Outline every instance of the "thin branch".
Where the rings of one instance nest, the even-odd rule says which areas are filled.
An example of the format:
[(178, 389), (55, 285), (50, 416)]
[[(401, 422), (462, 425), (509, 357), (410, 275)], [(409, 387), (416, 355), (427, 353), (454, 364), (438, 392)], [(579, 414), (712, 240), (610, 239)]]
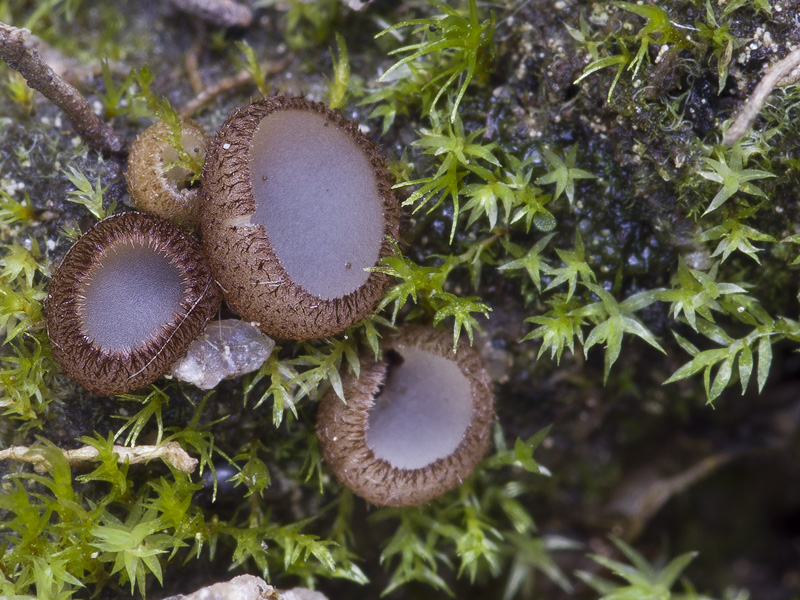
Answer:
[[(152, 460), (160, 459), (182, 472), (187, 473), (192, 473), (198, 464), (198, 459), (191, 457), (176, 441), (171, 441), (164, 444), (155, 446), (149, 445), (130, 447), (115, 445), (113, 449), (119, 463), (138, 464), (146, 463)], [(36, 447), (30, 448), (26, 446), (12, 446), (0, 452), (0, 460), (12, 459), (32, 463), (36, 472), (45, 472), (49, 469), (50, 465), (44, 455), (38, 452)], [(96, 460), (99, 454), (97, 449), (91, 446), (84, 446), (80, 448), (69, 450), (61, 450), (70, 465), (73, 466)]]
[(40, 42), (28, 29), (20, 29), (0, 22), (0, 58), (25, 78), (30, 87), (40, 92), (66, 114), (75, 129), (91, 148), (114, 154), (124, 153), (127, 144), (125, 139), (94, 113), (85, 97), (73, 86), (60, 77), (41, 57), (37, 49)]
[[(222, 94), (252, 82), (253, 78), (251, 73), (246, 70), (241, 70), (232, 76), (221, 80), (213, 86), (208, 87), (191, 100), (181, 109), (180, 113), (182, 117), (190, 117), (197, 113), (210, 103), (217, 97)], [(262, 65), (262, 69), (265, 74), (274, 74), (283, 71), (291, 60), (288, 56), (277, 62)]]
[(201, 93), (205, 86), (199, 71), (199, 56), (205, 44), (206, 38), (206, 28), (204, 23), (200, 21), (196, 21), (195, 30), (195, 37), (190, 48), (185, 55), (185, 68), (194, 94), (197, 95)]
[(750, 96), (732, 124), (724, 134), (722, 144), (728, 146), (732, 146), (749, 130), (772, 92), (777, 85), (782, 87), (793, 84), (800, 79), (800, 47), (769, 68)]

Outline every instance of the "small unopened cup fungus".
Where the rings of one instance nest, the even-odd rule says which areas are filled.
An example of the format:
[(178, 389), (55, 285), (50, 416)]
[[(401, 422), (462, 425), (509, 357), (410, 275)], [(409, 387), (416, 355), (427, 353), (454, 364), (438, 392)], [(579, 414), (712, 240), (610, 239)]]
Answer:
[(102, 395), (120, 394), (145, 386), (166, 372), (203, 330), (221, 305), (221, 295), (202, 256), (199, 242), (186, 232), (162, 219), (141, 213), (129, 212), (109, 217), (99, 222), (71, 247), (50, 283), (44, 309), (53, 355), (69, 377), (90, 391)]
[(399, 207), (391, 186), (391, 179), (376, 146), (351, 122), (324, 105), (301, 98), (275, 96), (238, 109), (224, 124), (210, 146), (202, 176), (202, 234), (204, 249), (230, 306), (245, 319), (256, 323), (266, 333), (276, 338), (311, 339), (337, 334), (367, 315), (381, 298), (390, 281), (385, 274), (365, 271), (392, 252), (390, 238), (398, 237)]
[(395, 506), (421, 505), (457, 486), (470, 475), (489, 447), (494, 416), (493, 401), (490, 379), (476, 351), (461, 340), (457, 353), (453, 355), (451, 334), (434, 328), (414, 326), (405, 329), (383, 344), (383, 360), (375, 361), (371, 354), (362, 356), (359, 378), (350, 372), (342, 377), (346, 404), (331, 390), (322, 398), (317, 417), (317, 434), (324, 459), (342, 483), (373, 504)]
[[(139, 135), (131, 146), (127, 171), (125, 175), (133, 204), (139, 210), (160, 216), (179, 226), (189, 229), (198, 229), (200, 221), (200, 201), (199, 186), (190, 187), (188, 183), (189, 171), (179, 166), (167, 167), (178, 160), (178, 154), (168, 141), (170, 130), (168, 125), (162, 121), (158, 121)], [(187, 153), (193, 153), (202, 164), (208, 144), (208, 137), (201, 125), (190, 119), (181, 119), (182, 137), (182, 144)]]

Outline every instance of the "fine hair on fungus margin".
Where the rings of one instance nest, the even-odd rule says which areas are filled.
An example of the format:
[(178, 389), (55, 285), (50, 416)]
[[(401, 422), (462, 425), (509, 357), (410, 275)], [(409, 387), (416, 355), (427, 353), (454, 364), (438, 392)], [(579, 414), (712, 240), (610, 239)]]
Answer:
[(370, 502), (379, 505), (402, 506), (423, 504), (453, 488), (470, 475), (489, 447), (494, 414), (490, 379), (476, 351), (462, 340), (455, 355), (452, 351), (452, 336), (432, 327), (412, 326), (389, 338), (383, 346), (384, 359), (376, 362), (370, 354), (361, 357), (360, 378), (350, 372), (342, 377), (346, 404), (330, 389), (321, 401), (317, 418), (317, 433), (324, 458), (342, 483)]
[(46, 319), (53, 355), (66, 373), (75, 381), (92, 392), (102, 395), (120, 394), (143, 387), (165, 373), (203, 330), (221, 305), (221, 295), (201, 254), (199, 242), (181, 229), (158, 217), (141, 213), (127, 212), (109, 217), (99, 222), (72, 246), (50, 282), (45, 307)]
[(376, 146), (358, 130), (357, 126), (323, 104), (301, 98), (275, 96), (238, 109), (225, 123), (210, 146), (202, 176), (202, 240), (214, 273), (231, 308), (275, 338), (310, 339), (335, 335), (367, 315), (381, 298), (389, 283), (388, 275), (364, 270), (376, 266), (381, 258), (392, 254), (391, 240), (398, 237), (400, 211), (389, 174)]

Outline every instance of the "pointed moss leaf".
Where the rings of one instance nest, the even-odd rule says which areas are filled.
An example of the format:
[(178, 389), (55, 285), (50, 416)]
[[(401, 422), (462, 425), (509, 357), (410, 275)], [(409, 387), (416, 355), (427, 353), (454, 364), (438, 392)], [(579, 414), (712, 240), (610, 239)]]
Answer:
[(701, 352), (695, 356), (692, 360), (682, 366), (671, 375), (663, 384), (668, 384), (681, 380), (691, 376), (723, 359), (727, 354), (727, 348), (720, 348)]
[(453, 352), (455, 353), (462, 329), (466, 330), (471, 346), (473, 342), (473, 328), (481, 331), (478, 321), (471, 313), (479, 313), (488, 319), (492, 309), (477, 296), (462, 298), (446, 292), (434, 294), (436, 299), (444, 301), (444, 305), (435, 312), (433, 322), (434, 326), (438, 325), (442, 320), (450, 316), (454, 317), (453, 334), (454, 339), (453, 346)]
[(680, 347), (685, 351), (691, 356), (696, 356), (700, 351), (697, 347), (688, 340), (682, 336), (673, 331), (673, 335)]
[(772, 359), (772, 351), (771, 342), (768, 336), (765, 336), (760, 338), (758, 346), (758, 371), (757, 376), (759, 393), (762, 391), (768, 376)]
[(706, 179), (723, 184), (704, 213), (706, 215), (718, 208), (737, 192), (741, 192), (766, 198), (766, 194), (759, 188), (749, 182), (755, 180), (774, 177), (776, 175), (767, 171), (752, 169), (743, 169), (744, 161), (742, 147), (738, 144), (729, 150), (728, 156), (721, 156), (719, 160), (703, 157), (703, 162), (714, 170), (710, 171), (700, 171), (700, 175)]
[(564, 159), (545, 147), (543, 152), (550, 169), (545, 175), (537, 178), (536, 183), (544, 185), (554, 183), (556, 184), (556, 190), (552, 197), (554, 201), (563, 193), (565, 193), (571, 206), (574, 201), (574, 188), (576, 180), (585, 179), (596, 178), (596, 176), (584, 170), (574, 167), (577, 155), (577, 145), (574, 145), (567, 153)]
[(625, 556), (632, 564), (635, 569), (650, 579), (655, 575), (655, 571), (650, 563), (645, 558), (642, 554), (638, 552), (622, 539), (615, 536), (609, 536), (612, 542)]
[(742, 394), (744, 394), (750, 379), (752, 371), (754, 365), (752, 352), (749, 345), (745, 344), (742, 349), (741, 353), (738, 358), (738, 365), (739, 377), (742, 389)]
[(687, 552), (671, 560), (662, 570), (656, 579), (656, 584), (660, 585), (667, 589), (671, 589), (686, 568), (698, 554), (697, 552)]
[(638, 570), (632, 566), (626, 564), (619, 561), (596, 555), (589, 555), (592, 560), (608, 569), (618, 576), (624, 579), (631, 585), (641, 587), (645, 589), (649, 587), (649, 578), (640, 574)]
[(524, 268), (535, 285), (537, 289), (541, 291), (541, 273), (550, 269), (547, 262), (540, 256), (545, 247), (555, 234), (549, 234), (540, 239), (523, 257), (516, 259), (498, 267), (499, 271), (514, 270)]
[(733, 343), (735, 341), (720, 327), (712, 322), (701, 320), (697, 322), (699, 332), (709, 339), (721, 345), (728, 345)]
[(549, 270), (550, 272), (555, 277), (545, 289), (547, 291), (563, 283), (568, 283), (567, 302), (571, 298), (575, 291), (578, 279), (584, 282), (595, 281), (595, 276), (591, 268), (585, 261), (585, 252), (584, 247), (580, 233), (576, 231), (573, 250), (569, 251), (557, 249), (557, 253), (566, 266)]
[(708, 396), (708, 402), (711, 403), (718, 397), (729, 383), (733, 370), (733, 366), (734, 356), (728, 356), (722, 363), (719, 368), (715, 377)]

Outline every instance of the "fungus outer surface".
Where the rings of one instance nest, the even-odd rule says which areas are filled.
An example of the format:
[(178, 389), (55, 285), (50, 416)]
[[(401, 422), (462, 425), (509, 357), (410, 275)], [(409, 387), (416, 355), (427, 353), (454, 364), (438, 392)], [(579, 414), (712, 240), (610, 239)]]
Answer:
[(393, 252), (391, 239), (398, 238), (400, 213), (390, 177), (376, 146), (359, 131), (356, 125), (322, 104), (299, 98), (274, 96), (238, 109), (223, 125), (210, 147), (202, 174), (202, 236), (204, 249), (229, 305), (243, 318), (256, 324), (271, 337), (302, 340), (331, 336), (344, 330), (371, 312), (390, 284), (388, 275), (365, 271)]
[(397, 468), (414, 469), (423, 467), (454, 452), (460, 443), (472, 417), (472, 396), (469, 382), (454, 361), (413, 347), (398, 347), (403, 363), (396, 366), (388, 365), (386, 382), (375, 398), (374, 405), (369, 412), (366, 440), (376, 457), (385, 460)]
[[(125, 175), (132, 202), (137, 209), (156, 215), (169, 221), (176, 225), (190, 229), (198, 229), (200, 220), (200, 195), (198, 187), (190, 187), (187, 180), (191, 173), (179, 166), (166, 167), (178, 160), (178, 153), (169, 143), (170, 128), (166, 123), (159, 121), (142, 132), (131, 146), (127, 171)], [(201, 125), (191, 119), (181, 119), (182, 137), (182, 144), (187, 153), (196, 155), (202, 162), (208, 145), (208, 137)]]
[(252, 222), (264, 227), (277, 256), (293, 281), (310, 293), (327, 300), (347, 295), (363, 285), (369, 275), (364, 269), (377, 264), (384, 231), (382, 203), (369, 159), (346, 132), (330, 125), (323, 115), (303, 110), (287, 110), (271, 113), (262, 119), (254, 135), (250, 161), (255, 207)]
[[(317, 417), (317, 434), (325, 461), (343, 484), (373, 504), (395, 506), (421, 505), (457, 486), (470, 475), (489, 447), (494, 419), (493, 398), (489, 377), (476, 351), (463, 340), (459, 342), (457, 355), (452, 354), (452, 338), (449, 333), (429, 327), (410, 326), (386, 341), (383, 346), (385, 357), (394, 350), (405, 362), (391, 367), (389, 360), (375, 361), (371, 354), (361, 356), (360, 377), (348, 372), (342, 375), (346, 404), (331, 390), (322, 398)], [(400, 417), (395, 423), (392, 418), (394, 409), (374, 409), (385, 401), (393, 403), (405, 395), (406, 377), (426, 379), (442, 367), (440, 360), (454, 365), (457, 374), (449, 366), (444, 369), (443, 380), (450, 380), (453, 386), (440, 382), (434, 383), (434, 394), (446, 386), (447, 394), (464, 392), (468, 395), (454, 404), (456, 410), (446, 404), (433, 409), (420, 410), (413, 402), (395, 412)], [(425, 382), (412, 382), (410, 387), (422, 388)], [(375, 442), (375, 435), (384, 439), (379, 443)], [(411, 448), (416, 444), (423, 445), (422, 449)], [(467, 414), (466, 425), (460, 421)], [(444, 442), (430, 438), (447, 438)], [(433, 394), (424, 396), (430, 402)], [(444, 423), (451, 417), (455, 422)]]
[(197, 240), (169, 222), (151, 215), (129, 212), (112, 216), (99, 222), (72, 246), (51, 280), (45, 305), (45, 314), (53, 355), (68, 376), (92, 392), (103, 395), (119, 394), (145, 386), (161, 376), (186, 350), (220, 306), (221, 295), (204, 260)]

